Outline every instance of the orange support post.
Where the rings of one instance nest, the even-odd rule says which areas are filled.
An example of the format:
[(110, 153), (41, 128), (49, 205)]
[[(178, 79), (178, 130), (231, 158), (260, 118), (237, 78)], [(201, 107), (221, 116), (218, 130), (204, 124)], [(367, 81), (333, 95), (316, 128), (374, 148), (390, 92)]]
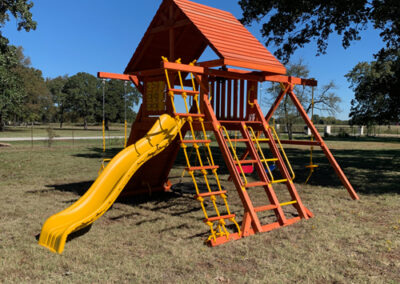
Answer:
[(339, 177), (342, 183), (345, 187), (349, 193), (351, 197), (355, 200), (360, 200), (357, 194), (339, 165), (327, 146), (323, 140), (321, 136), (308, 116), (297, 97), (294, 93), (292, 87), (289, 91), (289, 95), (297, 109), (311, 131), (315, 138), (320, 144), (320, 146), (336, 173)]

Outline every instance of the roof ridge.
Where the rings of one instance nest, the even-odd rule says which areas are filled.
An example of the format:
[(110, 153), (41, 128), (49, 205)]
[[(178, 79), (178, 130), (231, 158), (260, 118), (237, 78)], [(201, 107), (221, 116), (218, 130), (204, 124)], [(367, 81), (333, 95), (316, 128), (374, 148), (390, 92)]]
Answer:
[[(193, 1), (187, 0), (172, 0), (173, 2), (178, 3), (180, 2), (192, 4), (198, 6), (200, 6), (209, 10), (216, 10), (224, 14), (228, 14), (233, 16), (234, 18), (233, 14), (227, 11), (213, 7), (198, 3)], [(236, 17), (235, 18), (236, 20)]]

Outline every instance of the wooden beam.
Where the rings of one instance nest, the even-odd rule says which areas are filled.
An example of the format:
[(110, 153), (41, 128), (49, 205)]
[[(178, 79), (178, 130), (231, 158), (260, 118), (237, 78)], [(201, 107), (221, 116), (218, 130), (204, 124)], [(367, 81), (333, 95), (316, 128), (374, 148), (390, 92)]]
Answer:
[(238, 67), (256, 70), (266, 71), (273, 72), (279, 74), (285, 74), (286, 72), (286, 68), (280, 66), (276, 66), (265, 64), (258, 63), (246, 61), (242, 61), (233, 59), (224, 59), (225, 66), (226, 65), (234, 66)]
[(358, 200), (359, 198), (357, 194), (339, 165), (320, 135), (316, 128), (309, 117), (308, 117), (307, 113), (302, 106), (299, 100), (293, 91), (293, 88), (291, 88), (288, 93), (293, 103), (296, 107), (302, 117), (311, 131), (317, 141), (320, 142), (320, 146), (332, 166), (350, 195), (353, 199)]
[(168, 30), (172, 28), (174, 29), (188, 25), (192, 23), (190, 20), (186, 19), (182, 20), (181, 20), (168, 25), (164, 25), (153, 28), (150, 32), (150, 34), (154, 34), (163, 32), (170, 31)]
[(141, 77), (151, 77), (165, 75), (163, 69), (159, 68), (157, 69), (150, 69), (141, 71), (133, 72), (134, 75)]
[(191, 72), (199, 74), (204, 74), (204, 69), (203, 67), (187, 65), (188, 64), (182, 64), (171, 62), (161, 62), (161, 68), (163, 68), (169, 70), (185, 72)]
[(144, 89), (139, 80), (137, 76), (129, 74), (107, 73), (109, 72), (98, 72), (97, 75), (98, 78), (107, 79), (113, 79), (125, 81), (131, 81), (142, 94), (144, 94)]
[(214, 67), (223, 66), (224, 64), (224, 60), (222, 59), (216, 59), (218, 60), (213, 60), (209, 61), (199, 62), (198, 65), (204, 67)]
[(132, 76), (133, 75), (122, 74), (114, 73), (102, 72), (98, 72), (97, 75), (98, 78), (105, 79), (114, 79), (126, 81), (131, 81), (130, 76)]
[(246, 74), (234, 72), (220, 70), (210, 69), (206, 69), (205, 73), (208, 75), (226, 78), (229, 79), (240, 79), (254, 81), (263, 81), (264, 79), (264, 77), (263, 76), (248, 74)]
[(277, 75), (267, 75), (264, 77), (264, 81), (278, 82), (285, 83), (291, 83), (296, 85), (313, 86), (317, 86), (318, 84), (318, 82), (316, 80), (312, 79), (307, 79), (299, 78), (291, 76)]

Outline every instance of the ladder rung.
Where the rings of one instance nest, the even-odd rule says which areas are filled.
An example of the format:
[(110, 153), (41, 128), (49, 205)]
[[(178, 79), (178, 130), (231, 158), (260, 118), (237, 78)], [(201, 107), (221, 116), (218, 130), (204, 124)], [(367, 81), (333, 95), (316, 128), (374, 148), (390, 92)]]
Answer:
[(268, 142), (271, 140), (267, 138), (259, 138), (257, 139), (252, 139), (252, 141), (264, 142)]
[(248, 183), (244, 186), (247, 188), (261, 186), (265, 186), (269, 184), (267, 182), (257, 181), (259, 182), (254, 182)]
[(270, 204), (270, 205), (255, 207), (254, 210), (256, 212), (266, 211), (274, 209), (278, 208), (277, 207), (276, 205)]
[[(242, 138), (238, 139), (228, 139), (232, 142), (248, 142), (248, 139)], [(228, 140), (226, 137), (225, 139), (228, 141)]]
[(262, 159), (259, 161), (264, 162), (273, 162), (278, 161), (278, 158), (272, 158), (270, 159)]
[(287, 182), (287, 179), (281, 179), (279, 180), (274, 180), (270, 182), (274, 184), (277, 183), (282, 183)]
[(238, 163), (243, 164), (252, 164), (257, 163), (257, 160), (239, 160), (239, 162), (235, 160), (234, 163), (236, 164), (240, 164)]
[(226, 194), (228, 192), (224, 190), (225, 191), (219, 191), (211, 192), (201, 193), (197, 195), (195, 195), (195, 198), (202, 197), (207, 197), (211, 196), (218, 195)]
[(176, 89), (169, 89), (169, 91), (174, 93), (181, 94), (186, 93), (188, 95), (196, 95), (200, 93), (199, 91), (188, 90)]
[(316, 165), (307, 165), (304, 167), (309, 168), (316, 168), (320, 166)]
[(228, 219), (233, 218), (237, 215), (233, 214), (229, 214), (231, 215), (227, 215), (212, 217), (205, 219), (204, 218), (204, 222), (211, 222), (218, 221), (222, 219)]
[(186, 167), (186, 170), (189, 171), (205, 170), (219, 169), (218, 168), (220, 167), (218, 166), (198, 166), (196, 167), (189, 167), (191, 168)]
[(296, 200), (292, 201), (279, 204), (281, 205), (279, 206), (284, 206), (294, 204), (298, 203), (297, 202)]
[(187, 113), (174, 113), (175, 116), (184, 117), (194, 117), (196, 118), (201, 117), (201, 118), (206, 116), (203, 114)]
[(211, 140), (181, 140), (180, 143), (186, 144), (195, 143), (211, 143)]

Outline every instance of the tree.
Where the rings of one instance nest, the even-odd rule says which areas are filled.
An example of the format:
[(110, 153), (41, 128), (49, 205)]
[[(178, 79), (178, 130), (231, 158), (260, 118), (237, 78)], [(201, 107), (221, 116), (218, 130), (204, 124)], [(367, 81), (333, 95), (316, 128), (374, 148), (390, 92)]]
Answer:
[(18, 63), (17, 50), (15, 46), (9, 46), (9, 42), (7, 38), (4, 37), (1, 30), (10, 19), (11, 15), (18, 21), (17, 29), (22, 30), (29, 31), (36, 28), (36, 22), (32, 20), (32, 15), (30, 10), (33, 6), (33, 3), (26, 0), (8, 0), (0, 2), (0, 131), (3, 131), (4, 125), (4, 117), (13, 115), (19, 110), (19, 106), (22, 102), (23, 95), (21, 85), (18, 76), (14, 70)]
[[(243, 17), (241, 21), (245, 24), (249, 24), (253, 21), (264, 21), (261, 31), (267, 45), (274, 44), (280, 48), (274, 54), (286, 63), (297, 48), (301, 48), (312, 41), (316, 41), (318, 48), (317, 55), (326, 53), (329, 36), (334, 32), (342, 37), (342, 44), (344, 48), (349, 47), (353, 41), (361, 39), (359, 32), (367, 28), (368, 24), (372, 23), (374, 28), (380, 30), (380, 35), (385, 45), (375, 56), (376, 61), (370, 63), (371, 69), (362, 66), (369, 63), (360, 63), (349, 73), (347, 77), (356, 93), (352, 105), (352, 121), (367, 124), (386, 121), (394, 119), (398, 122), (398, 118), (388, 115), (398, 113), (398, 111), (392, 112), (393, 109), (400, 110), (400, 103), (396, 92), (400, 83), (399, 69), (400, 63), (400, 23), (399, 19), (400, 11), (400, 0), (384, 0), (324, 1), (320, 0), (316, 1), (306, 0), (301, 1), (273, 0), (268, 1), (260, 0), (240, 0), (239, 3), (243, 10)], [(356, 75), (360, 72), (367, 72), (371, 81), (362, 80)], [(374, 92), (378, 92), (377, 96)]]
[(324, 54), (327, 48), (329, 36), (334, 32), (342, 36), (342, 44), (344, 48), (349, 47), (352, 41), (361, 39), (359, 33), (367, 28), (368, 23), (372, 23), (375, 29), (380, 29), (382, 38), (386, 44), (387, 49), (398, 49), (400, 45), (400, 23), (399, 19), (400, 11), (400, 2), (396, 0), (381, 0), (327, 1), (319, 0), (315, 1), (309, 0), (298, 1), (280, 0), (240, 0), (239, 3), (243, 11), (242, 23), (249, 24), (254, 20), (259, 21), (265, 20), (261, 30), (263, 37), (267, 39), (266, 45), (273, 43), (280, 48), (276, 52), (277, 57), (287, 62), (297, 48), (301, 48), (312, 40), (316, 40), (318, 48), (318, 54)]
[[(323, 86), (319, 89), (314, 89), (314, 110), (316, 110), (330, 114), (336, 114), (339, 110), (339, 104), (341, 100), (333, 91), (337, 88), (332, 80), (329, 84)], [(293, 136), (293, 124), (300, 120), (300, 115), (288, 95), (286, 95), (275, 113), (285, 125), (288, 132), (289, 139), (292, 140)], [(309, 115), (312, 108), (312, 89), (308, 87), (295, 86), (294, 91), (299, 100)], [(288, 64), (287, 73), (288, 76), (305, 77), (309, 77), (309, 68), (306, 66), (301, 59), (298, 63)], [(272, 95), (264, 103), (269, 104), (275, 100), (281, 89), (278, 85), (275, 84), (266, 91)]]
[(352, 124), (367, 125), (391, 123), (398, 123), (400, 120), (400, 98), (399, 94), (400, 84), (400, 48), (395, 55), (389, 56), (383, 60), (374, 61), (370, 63), (364, 62), (358, 63), (346, 76), (351, 85), (355, 93), (355, 99), (352, 100), (351, 105), (352, 105), (350, 115)]
[(63, 92), (65, 86), (68, 80), (68, 76), (66, 75), (64, 76), (60, 76), (53, 79), (46, 79), (46, 84), (49, 91), (52, 97), (52, 101), (54, 102), (56, 110), (56, 119), (59, 121), (60, 125), (60, 129), (61, 127), (62, 129), (65, 118), (65, 112), (67, 112), (71, 106), (68, 100), (68, 98), (67, 94)]
[[(107, 131), (109, 128), (109, 122), (124, 122), (125, 106), (124, 100), (126, 99), (127, 120), (131, 121), (134, 117), (134, 113), (132, 109), (133, 106), (139, 104), (140, 94), (137, 89), (130, 84), (126, 84), (125, 87), (125, 82), (117, 80), (110, 80), (106, 81), (105, 90), (105, 127)], [(102, 121), (102, 92), (99, 92), (96, 115), (96, 121)], [(124, 99), (124, 97), (126, 91), (126, 95)], [(103, 83), (100, 81), (101, 85)]]
[(24, 100), (20, 115), (21, 118), (26, 121), (40, 121), (42, 122), (51, 120), (51, 115), (53, 111), (53, 103), (49, 92), (46, 85), (41, 71), (30, 66), (30, 58), (24, 56), (22, 47), (17, 47), (17, 55), (19, 64), (15, 67), (15, 71), (21, 80), (24, 94)]
[(87, 130), (88, 122), (89, 119), (93, 118), (96, 108), (97, 101), (96, 98), (98, 95), (98, 82), (97, 78), (90, 74), (81, 72), (73, 76), (68, 79), (62, 91), (62, 92), (66, 94), (66, 98), (69, 102), (71, 106), (71, 110), (76, 112), (78, 116), (82, 118), (84, 123), (84, 129)]
[(20, 112), (20, 107), (22, 104), (24, 96), (21, 79), (20, 78), (15, 70), (18, 65), (18, 59), (16, 53), (16, 47), (12, 46), (6, 46), (0, 54), (0, 131), (4, 131), (4, 122), (5, 118), (9, 118), (14, 115)]

